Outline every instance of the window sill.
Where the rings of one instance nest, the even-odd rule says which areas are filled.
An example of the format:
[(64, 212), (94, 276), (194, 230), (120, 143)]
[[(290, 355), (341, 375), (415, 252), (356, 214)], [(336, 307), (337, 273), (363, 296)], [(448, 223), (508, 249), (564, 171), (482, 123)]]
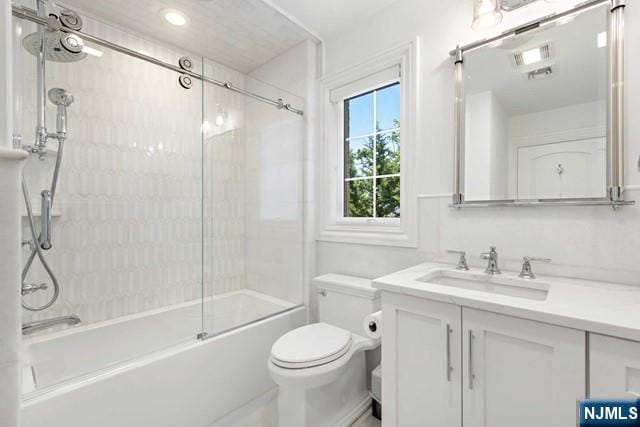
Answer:
[(343, 225), (337, 224), (325, 227), (319, 234), (316, 240), (321, 241), (341, 243), (387, 246), (417, 248), (417, 240), (413, 238), (398, 225), (393, 226), (389, 224), (385, 225), (374, 225), (361, 223), (361, 225)]

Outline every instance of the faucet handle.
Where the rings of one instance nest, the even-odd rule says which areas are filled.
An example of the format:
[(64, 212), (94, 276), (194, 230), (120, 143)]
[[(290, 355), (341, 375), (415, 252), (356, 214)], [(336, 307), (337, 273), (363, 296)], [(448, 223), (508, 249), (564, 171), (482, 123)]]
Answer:
[(480, 257), (483, 259), (489, 259), (492, 257), (498, 256), (497, 255), (497, 250), (496, 246), (490, 246), (489, 251), (490, 252), (484, 252), (480, 254)]
[(545, 258), (525, 256), (523, 258), (523, 262), (522, 269), (519, 275), (520, 278), (531, 279), (535, 279), (535, 276), (532, 270), (531, 262), (543, 262), (550, 263), (552, 260), (549, 258)]
[(466, 251), (456, 250), (447, 250), (446, 252), (451, 254), (455, 254), (459, 255), (459, 259), (458, 264), (456, 268), (460, 270), (468, 271), (469, 269), (466, 258)]

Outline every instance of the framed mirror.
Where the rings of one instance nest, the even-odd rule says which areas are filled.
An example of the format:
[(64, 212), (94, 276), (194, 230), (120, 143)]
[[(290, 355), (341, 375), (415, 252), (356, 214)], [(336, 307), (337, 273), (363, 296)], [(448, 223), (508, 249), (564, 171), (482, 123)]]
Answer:
[(624, 0), (600, 0), (583, 3), (571, 10), (536, 21), (494, 37), (452, 51), (455, 61), (456, 87), (454, 207), (472, 207), (496, 205), (597, 204), (617, 206), (634, 203), (624, 200), (623, 161), (623, 38)]

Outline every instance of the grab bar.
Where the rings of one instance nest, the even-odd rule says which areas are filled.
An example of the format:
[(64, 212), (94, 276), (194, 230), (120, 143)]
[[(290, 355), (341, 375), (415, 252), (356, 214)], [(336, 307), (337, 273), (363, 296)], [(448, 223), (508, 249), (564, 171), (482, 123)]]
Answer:
[(52, 210), (52, 196), (51, 192), (47, 190), (43, 190), (41, 193), (41, 228), (40, 247), (45, 250), (49, 250), (52, 246), (51, 241), (51, 232)]

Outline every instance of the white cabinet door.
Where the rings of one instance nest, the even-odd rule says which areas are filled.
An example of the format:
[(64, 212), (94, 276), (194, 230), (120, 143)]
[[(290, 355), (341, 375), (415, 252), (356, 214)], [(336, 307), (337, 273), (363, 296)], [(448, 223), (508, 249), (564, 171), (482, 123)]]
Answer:
[(463, 426), (468, 427), (564, 427), (576, 425), (577, 400), (585, 397), (585, 332), (463, 307), (463, 403)]
[(594, 334), (590, 334), (590, 398), (611, 398), (634, 399), (640, 398), (640, 342), (631, 341)]
[(382, 397), (384, 408), (383, 427), (461, 427), (461, 310), (459, 306), (389, 293), (383, 293), (382, 300), (383, 322), (382, 370), (383, 384)]

